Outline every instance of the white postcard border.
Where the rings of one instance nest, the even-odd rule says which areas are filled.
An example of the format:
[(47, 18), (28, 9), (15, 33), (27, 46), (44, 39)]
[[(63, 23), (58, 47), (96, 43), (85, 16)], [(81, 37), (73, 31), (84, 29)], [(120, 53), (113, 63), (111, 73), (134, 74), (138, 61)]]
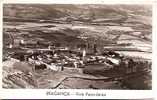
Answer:
[[(153, 89), (151, 90), (97, 90), (75, 89), (51, 89), (2, 89), (2, 80), (0, 83), (1, 88), (0, 91), (0, 98), (7, 99), (13, 99), (11, 98), (18, 99), (53, 99), (76, 99), (74, 98), (81, 99), (124, 99), (132, 99), (151, 98), (155, 98), (155, 93), (157, 93), (157, 85), (157, 81), (155, 76), (157, 76), (156, 72), (157, 60), (156, 62), (157, 56), (157, 33), (156, 35), (157, 29), (157, 18), (156, 20), (157, 14), (157, 1), (155, 0), (65, 0), (54, 0), (56, 1), (50, 0), (7, 0), (3, 0), (0, 5), (0, 26), (4, 26), (2, 24), (2, 17), (3, 10), (2, 8), (3, 4), (10, 3), (27, 3), (27, 4), (31, 3), (50, 4), (93, 4), (152, 4), (153, 6), (153, 33), (152, 31), (153, 37), (153, 42), (152, 49), (153, 47), (152, 62), (152, 77), (153, 75), (152, 85)], [(70, 92), (70, 94), (76, 93), (77, 92), (84, 93), (88, 92), (89, 93), (94, 93), (96, 94), (97, 92), (106, 94), (106, 96), (86, 96), (88, 95), (82, 96), (72, 95), (68, 96), (60, 95), (47, 95), (46, 93), (50, 91), (51, 92), (56, 92), (54, 91), (61, 92)], [(2, 45), (3, 47), (2, 38), (2, 27), (0, 27), (0, 50), (2, 51)], [(0, 62), (1, 64), (0, 72), (2, 76), (2, 60)], [(0, 53), (0, 59), (3, 59), (2, 58), (2, 53), (1, 51)], [(2, 79), (2, 77), (0, 77), (1, 81)]]

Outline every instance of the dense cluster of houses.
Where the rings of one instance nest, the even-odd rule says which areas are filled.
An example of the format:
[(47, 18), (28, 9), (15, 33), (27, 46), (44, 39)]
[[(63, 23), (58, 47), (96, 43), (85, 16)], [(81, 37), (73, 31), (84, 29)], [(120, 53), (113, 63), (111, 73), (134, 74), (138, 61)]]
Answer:
[(18, 52), (15, 51), (12, 56), (10, 57), (15, 58), (21, 61), (26, 61), (32, 64), (34, 64), (34, 70), (39, 69), (43, 69), (50, 68), (51, 70), (60, 71), (64, 70), (64, 68), (75, 68), (75, 69), (79, 68), (83, 68), (87, 65), (92, 64), (104, 64), (104, 67), (105, 65), (107, 69), (114, 69), (122, 71), (122, 70), (127, 73), (134, 72), (136, 72), (136, 68), (134, 60), (130, 58), (127, 58), (120, 54), (114, 51), (105, 49), (100, 51), (99, 53), (97, 49), (98, 49), (96, 44), (94, 43), (90, 45), (86, 43), (84, 44), (77, 44), (76, 48), (72, 48), (60, 45), (59, 43), (50, 43), (37, 41), (33, 42), (31, 41), (27, 41), (27, 42), (21, 39), (19, 42), (19, 48), (25, 50), (17, 51)]
[[(68, 47), (53, 47), (53, 48), (49, 46), (48, 48), (44, 49), (29, 49), (25, 51), (19, 52), (14, 52), (14, 54), (10, 57), (17, 59), (21, 61), (25, 61), (30, 63), (34, 65), (34, 70), (42, 69), (46, 69), (48, 68), (52, 70), (59, 71), (63, 71), (65, 67), (66, 68), (71, 68), (75, 69), (79, 68), (83, 68), (87, 65), (94, 64), (104, 64), (104, 66), (108, 69), (124, 70), (127, 73), (134, 72), (136, 72), (136, 67), (132, 67), (134, 66), (134, 61), (131, 59), (127, 59), (123, 56), (120, 54), (113, 51), (106, 51), (101, 54), (88, 54), (85, 49), (78, 51), (68, 49)], [(128, 69), (126, 70), (123, 69)]]

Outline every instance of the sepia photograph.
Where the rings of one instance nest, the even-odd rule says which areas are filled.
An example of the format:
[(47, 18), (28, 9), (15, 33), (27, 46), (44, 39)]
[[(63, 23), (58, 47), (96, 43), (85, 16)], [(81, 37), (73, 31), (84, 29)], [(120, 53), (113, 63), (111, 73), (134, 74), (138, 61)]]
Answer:
[(3, 57), (2, 66), (2, 88), (7, 89), (86, 89), (133, 90), (152, 90), (152, 5), (146, 4), (17, 4), (13, 4), (3, 4), (3, 51), (2, 59)]

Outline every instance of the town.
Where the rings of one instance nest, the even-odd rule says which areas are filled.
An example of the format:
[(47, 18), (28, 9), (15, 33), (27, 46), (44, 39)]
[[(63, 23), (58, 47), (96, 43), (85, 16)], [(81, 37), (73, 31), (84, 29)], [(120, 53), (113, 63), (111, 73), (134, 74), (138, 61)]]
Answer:
[[(86, 52), (89, 51), (86, 46), (85, 44), (83, 48), (78, 48), (73, 50), (68, 48), (69, 47), (60, 47), (62, 46), (56, 47), (56, 45), (54, 44), (41, 44), (36, 42), (31, 44), (32, 43), (26, 44), (22, 39), (19, 43), (19, 51), (16, 51), (8, 57), (9, 58), (15, 59), (20, 61), (27, 62), (34, 65), (33, 70), (38, 70), (42, 69), (43, 70), (47, 68), (51, 70), (58, 71), (63, 71), (64, 69), (73, 68), (77, 70), (78, 69), (82, 69), (86, 66), (94, 64), (104, 64), (102, 65), (106, 66), (106, 70), (113, 69), (115, 69), (121, 72), (128, 73), (132, 73), (137, 71), (137, 66), (139, 66), (134, 63), (136, 63), (133, 59), (125, 57), (124, 55), (114, 52), (116, 51), (110, 50), (105, 50), (104, 48), (104, 51), (100, 53), (97, 52), (96, 48), (96, 44), (95, 44), (93, 49), (93, 53)], [(9, 49), (13, 49), (13, 46), (10, 46), (13, 44), (11, 44), (8, 46), (12, 48)], [(150, 66), (148, 65), (150, 64), (148, 61), (146, 65)], [(41, 47), (43, 49), (41, 49), (37, 47)]]

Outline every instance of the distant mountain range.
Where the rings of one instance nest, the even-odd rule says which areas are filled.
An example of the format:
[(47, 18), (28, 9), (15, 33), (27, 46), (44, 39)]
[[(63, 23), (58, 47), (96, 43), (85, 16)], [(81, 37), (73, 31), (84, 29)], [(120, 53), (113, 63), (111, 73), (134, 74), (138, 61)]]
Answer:
[(151, 11), (152, 9), (150, 5), (80, 5), (62, 4), (49, 5), (33, 4), (4, 4), (4, 8), (3, 11), (4, 16), (14, 17), (21, 18), (29, 18), (46, 19), (50, 19), (68, 17), (72, 18), (74, 17), (78, 19), (80, 18), (88, 19), (86, 18), (91, 19), (108, 18), (123, 18), (128, 16), (129, 15), (135, 15), (150, 16), (152, 15)]

